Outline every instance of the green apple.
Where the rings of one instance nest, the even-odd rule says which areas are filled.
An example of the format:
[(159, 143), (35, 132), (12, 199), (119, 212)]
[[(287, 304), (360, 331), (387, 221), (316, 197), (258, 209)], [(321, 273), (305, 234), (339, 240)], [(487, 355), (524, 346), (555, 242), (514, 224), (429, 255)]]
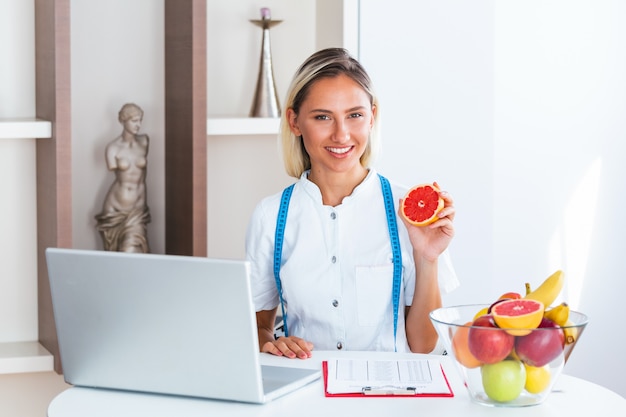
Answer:
[(482, 365), (481, 370), (482, 381), (485, 392), (490, 399), (499, 402), (507, 402), (516, 399), (520, 394), (524, 388), (526, 377), (526, 371), (521, 361), (511, 359), (507, 359), (493, 364), (486, 364)]

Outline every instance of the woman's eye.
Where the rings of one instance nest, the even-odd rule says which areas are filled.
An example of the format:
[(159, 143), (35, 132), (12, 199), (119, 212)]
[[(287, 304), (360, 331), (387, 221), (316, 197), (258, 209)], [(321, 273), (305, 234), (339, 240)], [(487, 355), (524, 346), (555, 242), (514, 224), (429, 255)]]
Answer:
[(315, 116), (315, 119), (320, 120), (329, 120), (329, 116), (327, 115), (322, 114), (320, 115)]
[(353, 118), (358, 118), (363, 116), (363, 114), (361, 113), (353, 113), (348, 117)]

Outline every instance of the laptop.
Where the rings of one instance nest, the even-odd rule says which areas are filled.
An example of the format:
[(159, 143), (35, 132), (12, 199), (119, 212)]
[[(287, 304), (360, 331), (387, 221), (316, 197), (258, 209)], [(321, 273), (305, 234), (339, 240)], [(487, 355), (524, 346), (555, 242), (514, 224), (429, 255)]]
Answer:
[(57, 334), (65, 382), (75, 386), (154, 393), (264, 404), (320, 378), (320, 370), (261, 365), (254, 310), (251, 295), (249, 268), (247, 261), (214, 259), (199, 257), (48, 248), (46, 255)]

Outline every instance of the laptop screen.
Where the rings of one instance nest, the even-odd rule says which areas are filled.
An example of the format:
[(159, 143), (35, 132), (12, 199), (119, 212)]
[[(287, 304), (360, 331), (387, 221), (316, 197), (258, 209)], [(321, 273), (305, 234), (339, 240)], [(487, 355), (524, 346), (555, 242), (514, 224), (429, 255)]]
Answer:
[(255, 315), (250, 293), (249, 268), (245, 261), (153, 254), (133, 254), (113, 252), (49, 248), (46, 252), (53, 304), (63, 370), (66, 381), (73, 385), (257, 402), (263, 401), (262, 383)]

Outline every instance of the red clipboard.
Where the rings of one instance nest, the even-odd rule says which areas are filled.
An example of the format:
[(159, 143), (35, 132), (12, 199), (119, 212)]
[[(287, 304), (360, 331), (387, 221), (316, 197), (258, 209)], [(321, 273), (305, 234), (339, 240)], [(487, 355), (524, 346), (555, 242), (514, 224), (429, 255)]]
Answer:
[(448, 389), (448, 392), (436, 393), (405, 393), (399, 394), (395, 393), (373, 394), (366, 394), (362, 392), (346, 393), (329, 393), (327, 389), (328, 377), (328, 361), (322, 361), (322, 374), (324, 385), (324, 389), (325, 397), (370, 397), (377, 398), (388, 397), (392, 398), (401, 397), (416, 397), (439, 397), (448, 398), (455, 397), (442, 365), (440, 365), (442, 373)]

